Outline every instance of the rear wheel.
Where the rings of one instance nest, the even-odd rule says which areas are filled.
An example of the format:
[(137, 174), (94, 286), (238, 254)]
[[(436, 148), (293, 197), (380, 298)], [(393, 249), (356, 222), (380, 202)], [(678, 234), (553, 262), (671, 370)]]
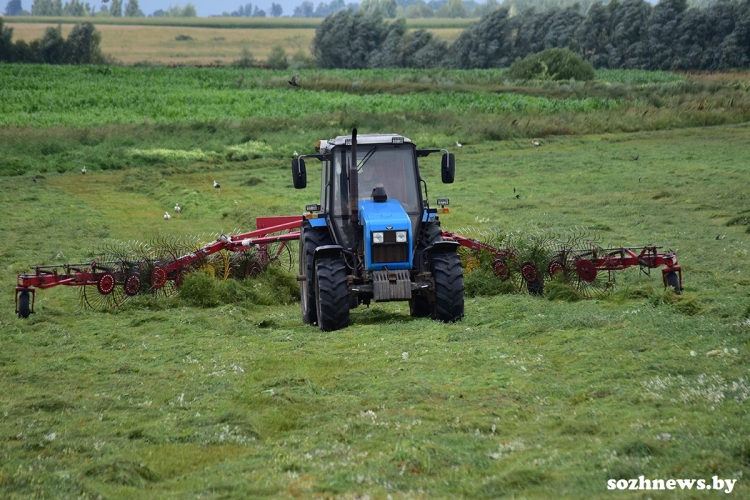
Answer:
[(316, 298), (315, 293), (313, 260), (315, 249), (320, 246), (333, 243), (326, 228), (319, 229), (313, 228), (308, 221), (303, 221), (301, 231), (299, 250), (299, 265), (300, 275), (304, 275), (306, 279), (300, 282), (300, 288), (302, 315), (303, 322), (306, 324), (313, 324), (317, 321)]
[(673, 288), (674, 292), (679, 295), (682, 291), (680, 286), (679, 277), (676, 271), (671, 271), (666, 274), (667, 287)]
[(334, 331), (349, 326), (350, 318), (346, 265), (343, 259), (337, 258), (320, 258), (315, 263), (315, 285), (317, 322), (320, 329), (324, 331)]
[(31, 313), (30, 306), (30, 292), (24, 290), (20, 292), (18, 299), (18, 317), (24, 319), (28, 318)]
[(453, 322), (461, 319), (464, 314), (464, 284), (461, 264), (459, 255), (453, 252), (432, 255), (432, 271), (435, 282), (435, 302), (432, 314), (432, 319), (447, 322)]

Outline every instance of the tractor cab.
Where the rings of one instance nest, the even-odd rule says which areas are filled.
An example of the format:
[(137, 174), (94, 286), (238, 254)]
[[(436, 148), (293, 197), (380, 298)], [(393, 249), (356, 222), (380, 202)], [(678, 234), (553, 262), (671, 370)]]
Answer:
[[(304, 188), (307, 181), (305, 159), (311, 157), (321, 160), (320, 204), (309, 205), (302, 227), (300, 245), (300, 272), (303, 318), (308, 323), (317, 322), (319, 327), (325, 330), (342, 328), (349, 321), (348, 308), (377, 301), (407, 300), (417, 305), (418, 315), (428, 315), (433, 311), (435, 283), (429, 270), (432, 253), (453, 253), (455, 257), (450, 265), (461, 267), (452, 242), (443, 242), (434, 209), (428, 207), (426, 187), (419, 174), (418, 158), (440, 150), (419, 150), (409, 138), (393, 134), (369, 134), (357, 136), (355, 128), (352, 134), (318, 142), (316, 154), (304, 155), (291, 161), (295, 188)], [(335, 315), (332, 321), (326, 317), (325, 304), (311, 304), (312, 300), (326, 302), (326, 290), (315, 290), (323, 278), (327, 280), (327, 269), (320, 277), (317, 270), (318, 260), (330, 265), (332, 260), (338, 262), (340, 279), (344, 280), (337, 298), (346, 302), (346, 314)], [(442, 166), (444, 182), (452, 182), (455, 168), (454, 156), (444, 151)], [(432, 314), (437, 319), (452, 321), (463, 315), (463, 286), (461, 278), (460, 307), (452, 308), (450, 315)]]

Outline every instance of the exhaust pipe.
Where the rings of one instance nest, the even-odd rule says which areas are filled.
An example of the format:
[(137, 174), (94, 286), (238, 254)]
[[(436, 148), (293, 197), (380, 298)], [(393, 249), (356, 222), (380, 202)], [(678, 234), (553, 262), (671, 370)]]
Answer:
[(357, 130), (355, 127), (352, 131), (351, 152), (351, 160), (349, 170), (349, 200), (351, 217), (351, 221), (355, 226), (358, 225), (358, 180), (357, 157)]

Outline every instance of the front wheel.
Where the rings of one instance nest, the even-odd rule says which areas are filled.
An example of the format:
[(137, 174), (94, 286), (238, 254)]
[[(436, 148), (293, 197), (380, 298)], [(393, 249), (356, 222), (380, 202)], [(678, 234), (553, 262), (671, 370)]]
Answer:
[(460, 258), (457, 253), (448, 253), (436, 254), (432, 256), (432, 271), (435, 282), (435, 302), (432, 314), (432, 319), (445, 322), (452, 322), (460, 320), (464, 314), (464, 288), (463, 273)]
[(334, 331), (347, 327), (350, 322), (350, 314), (346, 268), (345, 260), (338, 258), (320, 258), (315, 263), (315, 286), (317, 321), (319, 328), (323, 331)]

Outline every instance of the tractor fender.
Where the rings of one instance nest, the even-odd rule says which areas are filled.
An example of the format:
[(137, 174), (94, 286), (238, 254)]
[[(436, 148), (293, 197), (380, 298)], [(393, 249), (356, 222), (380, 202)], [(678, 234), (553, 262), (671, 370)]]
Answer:
[(460, 244), (454, 241), (438, 241), (424, 249), (424, 253), (428, 255), (446, 253), (456, 252)]
[(316, 248), (314, 252), (313, 259), (313, 263), (321, 258), (332, 257), (339, 257), (344, 253), (344, 248), (340, 245), (324, 245)]
[(455, 253), (460, 245), (458, 242), (452, 241), (436, 241), (431, 245), (424, 248), (420, 253), (419, 260), (420, 264), (418, 270), (421, 272), (428, 271), (424, 267), (425, 260), (430, 259), (433, 254)]

